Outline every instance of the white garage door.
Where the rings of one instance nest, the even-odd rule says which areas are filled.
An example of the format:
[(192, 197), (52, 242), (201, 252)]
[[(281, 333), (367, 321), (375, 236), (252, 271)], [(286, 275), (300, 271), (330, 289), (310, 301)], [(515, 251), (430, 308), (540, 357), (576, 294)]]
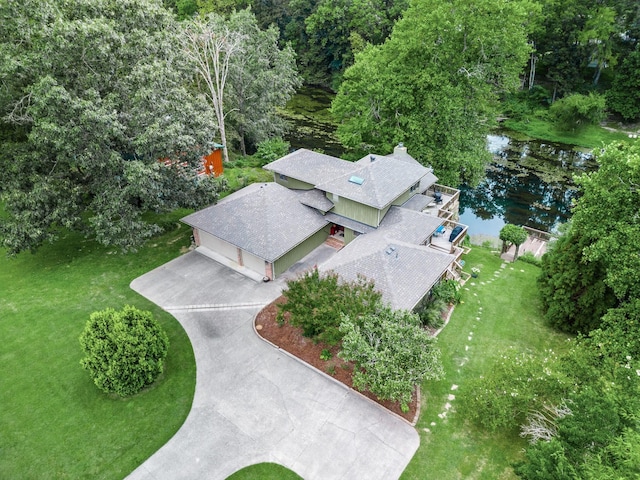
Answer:
[(265, 261), (262, 259), (245, 251), (242, 251), (242, 255), (244, 266), (258, 273), (263, 276), (265, 275)]
[(199, 232), (200, 244), (205, 247), (228, 258), (237, 263), (238, 259), (237, 251), (237, 247), (214, 236), (200, 230)]

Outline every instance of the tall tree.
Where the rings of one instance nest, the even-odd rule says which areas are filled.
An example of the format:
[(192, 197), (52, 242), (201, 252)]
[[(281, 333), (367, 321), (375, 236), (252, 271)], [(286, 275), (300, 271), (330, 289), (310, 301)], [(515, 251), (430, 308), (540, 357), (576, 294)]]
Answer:
[(225, 105), (226, 86), (232, 59), (243, 54), (243, 37), (239, 32), (230, 30), (223, 16), (211, 12), (204, 19), (198, 18), (188, 22), (183, 30), (184, 46), (184, 52), (186, 56), (192, 63), (199, 77), (205, 84), (207, 96), (213, 107), (217, 120), (217, 124), (221, 142), (225, 147), (223, 151), (224, 160), (228, 162), (229, 160), (225, 121), (228, 109)]
[(0, 3), (0, 64), (1, 78), (0, 109), (5, 140), (0, 156), (0, 192), (8, 214), (0, 228), (3, 243), (10, 253), (31, 249), (56, 238), (61, 227), (75, 228), (105, 244), (133, 247), (160, 229), (142, 220), (142, 213), (149, 210), (162, 210), (214, 201), (216, 196), (215, 182), (195, 182), (195, 171), (212, 133), (213, 118), (206, 104), (184, 87), (189, 76), (181, 56), (176, 54), (177, 39), (174, 33), (172, 16), (156, 0), (86, 0), (75, 2), (9, 0)]
[(621, 302), (640, 297), (640, 255), (638, 255), (638, 238), (640, 238), (640, 144), (612, 143), (595, 154), (599, 169), (578, 179), (582, 194), (576, 205), (573, 217), (574, 228), (587, 237), (588, 245), (584, 250), (585, 258), (590, 261), (602, 262), (606, 270), (606, 282)]
[(610, 308), (640, 298), (640, 258), (638, 254), (637, 240), (640, 236), (640, 146), (615, 143), (605, 147), (596, 153), (599, 170), (578, 178), (582, 194), (575, 206), (570, 228), (557, 244), (543, 259), (540, 290), (547, 317), (554, 326), (566, 331), (587, 333), (598, 325), (600, 317)]
[(431, 164), (439, 178), (445, 183), (456, 185), (463, 181), (474, 183), (481, 177), (489, 157), (485, 144), (486, 135), (495, 115), (494, 109), (498, 93), (518, 88), (519, 75), (528, 58), (527, 23), (536, 6), (525, 1), (496, 0), (449, 1), (415, 0), (395, 26), (390, 39), (381, 46), (367, 48), (357, 56), (355, 64), (345, 72), (344, 79), (333, 105), (333, 111), (340, 122), (338, 134), (343, 144), (361, 154), (370, 150), (388, 151), (399, 141), (404, 142), (412, 153), (425, 164)]
[(247, 155), (247, 143), (253, 148), (260, 142), (280, 135), (284, 132), (285, 124), (281, 117), (277, 115), (277, 108), (284, 107), (301, 83), (298, 77), (293, 49), (288, 45), (280, 49), (278, 45), (278, 32), (274, 25), (263, 31), (259, 28), (255, 17), (249, 9), (232, 14), (229, 19), (230, 28), (242, 34), (243, 42), (243, 54), (235, 58), (230, 65), (229, 82), (232, 105), (230, 116), (230, 123), (239, 138), (240, 149), (243, 154)]
[(551, 249), (542, 258), (541, 272), (538, 283), (545, 319), (551, 326), (565, 332), (586, 334), (600, 325), (601, 317), (617, 303), (612, 290), (605, 283), (606, 269), (601, 261), (588, 261), (582, 252), (590, 240), (574, 228), (569, 228), (553, 245)]
[(246, 153), (247, 139), (254, 145), (263, 140), (282, 133), (285, 124), (276, 116), (276, 108), (284, 106), (299, 84), (293, 51), (289, 46), (280, 49), (277, 42), (277, 31), (272, 27), (265, 31), (259, 29), (254, 15), (247, 9), (232, 13), (228, 18), (212, 12), (204, 18), (198, 18), (186, 24), (183, 32), (185, 53), (192, 63), (199, 79), (204, 83), (206, 92), (216, 114), (221, 143), (225, 145), (224, 158), (228, 161), (228, 136), (227, 119), (238, 136), (242, 152)]

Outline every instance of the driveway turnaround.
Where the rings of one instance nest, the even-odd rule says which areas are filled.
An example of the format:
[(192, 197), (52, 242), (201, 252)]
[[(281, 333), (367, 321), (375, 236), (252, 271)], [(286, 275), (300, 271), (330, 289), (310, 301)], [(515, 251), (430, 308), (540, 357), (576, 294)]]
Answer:
[(418, 448), (420, 438), (414, 428), (382, 408), (261, 340), (253, 330), (253, 319), (261, 307), (279, 296), (282, 286), (279, 282), (257, 283), (195, 252), (190, 252), (134, 280), (131, 285), (133, 289), (172, 313), (184, 327), (193, 345), (197, 368), (196, 390), (192, 408), (183, 426), (164, 446), (128, 476), (128, 480), (193, 479), (224, 479), (243, 467), (262, 462), (278, 463), (294, 471), (305, 479), (375, 479), (386, 480), (398, 478)]

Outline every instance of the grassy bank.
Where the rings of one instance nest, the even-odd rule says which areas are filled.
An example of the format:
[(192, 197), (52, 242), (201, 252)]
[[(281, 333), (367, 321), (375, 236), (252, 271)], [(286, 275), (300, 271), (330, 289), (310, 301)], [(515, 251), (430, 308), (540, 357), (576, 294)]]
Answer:
[[(71, 233), (53, 245), (46, 245), (35, 254), (26, 253), (8, 260), (0, 250), (0, 358), (2, 369), (0, 380), (0, 453), (0, 478), (94, 478), (117, 479), (123, 478), (164, 444), (180, 427), (189, 412), (195, 387), (195, 364), (191, 345), (183, 329), (174, 318), (128, 288), (131, 280), (179, 255), (189, 243), (190, 231), (184, 225), (153, 239), (136, 253), (123, 254), (112, 248), (105, 248)], [(79, 363), (82, 354), (78, 338), (91, 312), (108, 307), (121, 308), (125, 303), (152, 311), (169, 335), (170, 347), (163, 377), (149, 390), (128, 399), (111, 398), (98, 390)], [(175, 221), (186, 212), (176, 212), (172, 217)]]
[(568, 132), (560, 130), (550, 121), (532, 116), (528, 118), (519, 120), (509, 119), (505, 120), (502, 124), (505, 128), (524, 135), (524, 136), (551, 142), (578, 146), (589, 149), (595, 148), (605, 144), (617, 141), (632, 141), (626, 132), (614, 131), (595, 125), (589, 125), (575, 132)]
[(403, 475), (402, 479), (441, 480), (466, 478), (485, 479), (515, 479), (510, 464), (519, 458), (525, 441), (516, 435), (491, 434), (467, 422), (461, 413), (456, 412), (456, 399), (468, 393), (465, 388), (469, 381), (490, 369), (494, 358), (511, 345), (522, 351), (539, 351), (549, 348), (560, 350), (564, 349), (566, 337), (546, 327), (541, 320), (536, 284), (539, 268), (522, 262), (505, 265), (497, 255), (482, 247), (475, 247), (466, 257), (466, 269), (476, 266), (481, 270), (478, 279), (471, 279), (463, 288), (463, 303), (457, 306), (449, 323), (439, 336), (446, 376), (443, 380), (424, 382), (421, 417), (416, 427), (421, 437), (420, 447)]

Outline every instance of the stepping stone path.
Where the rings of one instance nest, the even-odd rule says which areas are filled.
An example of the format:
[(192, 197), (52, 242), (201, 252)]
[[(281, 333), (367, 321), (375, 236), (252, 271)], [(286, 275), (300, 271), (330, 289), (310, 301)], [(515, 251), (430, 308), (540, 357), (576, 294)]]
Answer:
[[(449, 411), (454, 411), (452, 403), (456, 398), (454, 394), (448, 394), (447, 401), (444, 405), (443, 410), (437, 415), (441, 420), (445, 420)], [(506, 262), (500, 265), (500, 270), (496, 270), (493, 274), (496, 280), (502, 272), (507, 266)], [(476, 321), (481, 321), (481, 316), (483, 312), (483, 306), (478, 306), (477, 316), (475, 318)], [(463, 367), (468, 362), (469, 358), (465, 356), (460, 359), (459, 367)], [(467, 338), (468, 342), (472, 342), (474, 332), (470, 331)], [(459, 386), (453, 383), (450, 390), (455, 392)], [(490, 283), (493, 279), (483, 282), (482, 280), (479, 285), (484, 285)], [(437, 421), (432, 421), (430, 424), (431, 428), (437, 425)], [(465, 345), (465, 352), (469, 351), (470, 347), (469, 345)], [(429, 433), (432, 431), (428, 428), (423, 428), (425, 432)], [(476, 286), (476, 282), (470, 282), (469, 285)], [(473, 291), (473, 296), (478, 297), (477, 293)], [(464, 287), (464, 290), (469, 291), (469, 287)], [(472, 328), (477, 328), (474, 324)], [(510, 270), (514, 270), (512, 266)], [(457, 372), (461, 372), (459, 368)]]

